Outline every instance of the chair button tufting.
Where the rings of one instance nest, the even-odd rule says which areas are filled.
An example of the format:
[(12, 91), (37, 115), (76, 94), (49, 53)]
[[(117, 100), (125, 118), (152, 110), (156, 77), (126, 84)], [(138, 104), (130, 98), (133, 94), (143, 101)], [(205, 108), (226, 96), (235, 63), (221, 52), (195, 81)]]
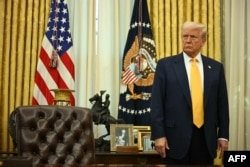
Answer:
[[(18, 138), (18, 147), (21, 154), (30, 154), (34, 159), (34, 164), (41, 163), (53, 163), (70, 164), (74, 163), (93, 164), (95, 156), (94, 153), (95, 150), (94, 145), (95, 143), (93, 130), (92, 113), (90, 109), (83, 109), (85, 108), (66, 106), (68, 107), (60, 106), (22, 106), (16, 109), (15, 122), (12, 124), (15, 125), (13, 132), (19, 136), (15, 136), (15, 142)], [(24, 126), (21, 133), (16, 133)], [(17, 121), (22, 120), (24, 121)]]

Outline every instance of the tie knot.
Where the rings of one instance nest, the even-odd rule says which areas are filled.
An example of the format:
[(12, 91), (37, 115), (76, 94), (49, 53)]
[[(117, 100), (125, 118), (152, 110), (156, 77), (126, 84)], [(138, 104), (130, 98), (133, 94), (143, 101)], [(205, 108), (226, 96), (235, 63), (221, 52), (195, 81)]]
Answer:
[(196, 63), (197, 61), (197, 59), (196, 58), (192, 58), (191, 61), (191, 62)]
[(192, 58), (191, 61), (192, 65), (195, 65), (197, 61), (197, 59), (196, 58)]

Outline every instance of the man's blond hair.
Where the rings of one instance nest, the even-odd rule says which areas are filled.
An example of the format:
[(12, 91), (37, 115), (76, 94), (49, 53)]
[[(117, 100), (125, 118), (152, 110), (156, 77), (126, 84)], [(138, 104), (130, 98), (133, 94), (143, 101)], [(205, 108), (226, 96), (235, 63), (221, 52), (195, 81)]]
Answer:
[(205, 25), (204, 25), (200, 23), (190, 21), (186, 21), (182, 26), (182, 32), (183, 34), (183, 30), (186, 29), (196, 29), (200, 30), (202, 38), (206, 41), (207, 37), (207, 31)]

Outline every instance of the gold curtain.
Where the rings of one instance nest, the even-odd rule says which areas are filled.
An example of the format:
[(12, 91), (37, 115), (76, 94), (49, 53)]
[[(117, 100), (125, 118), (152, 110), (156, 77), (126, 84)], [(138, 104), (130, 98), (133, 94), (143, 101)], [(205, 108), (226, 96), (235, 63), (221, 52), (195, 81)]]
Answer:
[(216, 60), (221, 61), (221, 55), (222, 51), (221, 46), (222, 32), (221, 34), (222, 27), (221, 6), (221, 0), (148, 0), (148, 3), (153, 33), (156, 45), (157, 57), (158, 59), (172, 55), (176, 54), (182, 51), (181, 38), (181, 28), (182, 24), (186, 21), (194, 21), (203, 23), (207, 28), (208, 32), (208, 36), (206, 44), (203, 48), (202, 51), (203, 54)]
[(1, 62), (0, 71), (0, 122), (0, 150), (5, 151), (11, 151), (13, 147), (8, 131), (8, 118), (10, 113), (18, 106), (31, 104), (31, 100), (33, 92), (34, 76), (35, 74), (37, 61), (40, 50), (42, 40), (46, 26), (50, 7), (51, 0), (25, 0), (27, 1), (19, 0), (0, 0), (0, 7), (0, 64)]

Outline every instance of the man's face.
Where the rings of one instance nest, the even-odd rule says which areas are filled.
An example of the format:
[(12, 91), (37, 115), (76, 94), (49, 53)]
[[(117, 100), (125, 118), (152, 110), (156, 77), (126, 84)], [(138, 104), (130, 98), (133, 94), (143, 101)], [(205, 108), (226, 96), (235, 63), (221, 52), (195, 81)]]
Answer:
[(184, 29), (182, 35), (182, 39), (183, 51), (189, 55), (191, 57), (195, 57), (201, 50), (201, 49), (205, 42), (206, 41), (202, 38), (201, 33), (199, 29)]

